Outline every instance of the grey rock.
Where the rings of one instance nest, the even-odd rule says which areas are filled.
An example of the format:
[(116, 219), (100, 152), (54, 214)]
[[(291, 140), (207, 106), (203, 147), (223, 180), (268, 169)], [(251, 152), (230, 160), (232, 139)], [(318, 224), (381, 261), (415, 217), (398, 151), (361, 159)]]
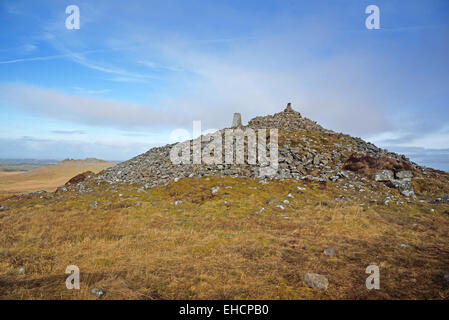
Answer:
[(6, 209), (2, 206), (0, 206), (0, 211), (4, 211)]
[(325, 276), (315, 273), (306, 273), (304, 277), (304, 280), (307, 285), (311, 288), (317, 288), (323, 290), (327, 290), (329, 284), (328, 280)]
[(323, 251), (324, 255), (329, 256), (336, 256), (336, 250), (333, 248), (327, 248)]
[(447, 197), (443, 197), (437, 198), (433, 201), (436, 203), (441, 203), (441, 202), (445, 203), (449, 203), (449, 196), (445, 196)]
[(103, 297), (105, 293), (102, 289), (94, 288), (92, 289), (91, 289), (90, 293), (98, 298), (102, 298)]
[(406, 180), (397, 180), (393, 179), (389, 181), (389, 183), (390, 185), (395, 187), (399, 190), (401, 194), (407, 197), (415, 197), (413, 187), (410, 181)]
[(25, 274), (25, 268), (24, 267), (20, 267), (18, 271), (20, 274)]
[(210, 189), (212, 194), (216, 194), (219, 190), (220, 189), (217, 185), (217, 187), (213, 187)]
[(174, 202), (174, 205), (179, 205), (183, 203), (183, 201), (182, 200), (178, 200)]
[(375, 181), (382, 182), (387, 182), (394, 179), (394, 176), (392, 171), (390, 170), (379, 170), (375, 175)]
[(271, 204), (273, 202), (281, 201), (279, 200), (281, 199), (273, 198), (269, 198), (266, 202), (267, 205)]
[(408, 180), (410, 181), (412, 179), (413, 175), (411, 171), (400, 171), (396, 173), (396, 178), (402, 180)]
[(97, 207), (98, 205), (98, 201), (93, 201), (88, 205), (91, 207)]

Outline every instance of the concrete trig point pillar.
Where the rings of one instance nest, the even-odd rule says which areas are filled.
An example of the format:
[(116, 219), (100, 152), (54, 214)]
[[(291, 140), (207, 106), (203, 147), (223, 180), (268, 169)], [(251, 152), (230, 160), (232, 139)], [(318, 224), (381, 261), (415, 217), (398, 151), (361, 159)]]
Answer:
[(234, 113), (233, 119), (232, 128), (237, 128), (242, 126), (241, 114), (239, 113)]
[(288, 103), (286, 108), (285, 108), (284, 112), (293, 112), (294, 111), (291, 106), (291, 103)]

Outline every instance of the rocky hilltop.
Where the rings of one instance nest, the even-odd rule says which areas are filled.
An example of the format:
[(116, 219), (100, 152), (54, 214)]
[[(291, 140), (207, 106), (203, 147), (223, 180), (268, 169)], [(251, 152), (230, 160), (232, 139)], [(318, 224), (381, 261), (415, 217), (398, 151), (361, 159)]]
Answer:
[[(352, 188), (359, 183), (361, 188), (370, 181), (382, 182), (389, 187), (397, 188), (403, 196), (415, 198), (412, 182), (413, 177), (419, 178), (425, 175), (439, 175), (444, 173), (422, 167), (412, 162), (403, 155), (389, 152), (361, 139), (326, 129), (315, 122), (302, 116), (289, 105), (281, 112), (271, 115), (253, 118), (246, 126), (234, 122), (233, 127), (259, 129), (263, 128), (270, 129), (274, 128), (279, 130), (279, 168), (269, 179), (305, 179), (322, 183), (339, 181), (344, 184), (343, 188)], [(170, 151), (174, 144), (153, 148), (147, 152), (103, 171), (94, 178), (97, 183), (106, 182), (111, 184), (124, 183), (141, 185), (146, 188), (162, 185), (188, 177), (219, 176), (246, 177), (267, 180), (261, 173), (259, 165), (249, 165), (245, 154), (245, 164), (220, 164), (216, 165), (196, 164), (173, 164), (169, 159)], [(202, 147), (208, 144), (201, 135)], [(225, 129), (218, 131), (224, 136)], [(191, 149), (193, 140), (189, 140)]]

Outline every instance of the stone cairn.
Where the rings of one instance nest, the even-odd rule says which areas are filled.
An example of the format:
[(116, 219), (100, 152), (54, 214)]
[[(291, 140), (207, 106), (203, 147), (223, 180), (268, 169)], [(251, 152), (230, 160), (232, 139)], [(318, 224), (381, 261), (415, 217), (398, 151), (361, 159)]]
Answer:
[[(318, 150), (312, 147), (313, 139), (306, 133), (292, 146), (288, 138), (285, 144), (279, 147), (279, 168), (276, 174), (272, 177), (276, 179), (306, 179), (323, 182), (329, 180), (334, 182), (340, 179), (347, 179), (352, 180), (351, 175), (343, 168), (349, 154), (362, 154), (377, 158), (384, 156), (406, 162), (416, 169), (420, 168), (402, 156), (379, 148), (359, 138), (351, 137), (325, 129), (315, 122), (304, 117), (292, 108), (289, 102), (282, 112), (271, 115), (253, 118), (246, 126), (242, 126), (241, 113), (234, 113), (232, 128), (238, 128), (265, 129), (276, 128), (286, 133), (301, 130), (309, 132), (317, 132), (326, 140), (332, 136), (341, 137), (346, 136), (348, 140), (345, 144), (335, 143), (323, 144)], [(190, 164), (174, 164), (170, 161), (169, 152), (174, 145), (167, 145), (162, 147), (153, 148), (145, 153), (100, 172), (94, 179), (99, 182), (140, 184), (146, 187), (151, 187), (166, 184), (184, 177), (219, 176), (262, 178), (259, 165), (249, 165), (245, 154), (245, 164), (218, 164), (208, 165), (204, 163), (200, 165)], [(413, 192), (410, 188), (408, 180), (403, 185), (401, 179), (401, 186), (394, 180), (395, 186), (400, 189), (404, 196), (413, 196)], [(204, 141), (200, 143), (204, 147), (209, 143)], [(225, 129), (219, 131), (224, 137)], [(190, 140), (191, 151), (193, 144)]]

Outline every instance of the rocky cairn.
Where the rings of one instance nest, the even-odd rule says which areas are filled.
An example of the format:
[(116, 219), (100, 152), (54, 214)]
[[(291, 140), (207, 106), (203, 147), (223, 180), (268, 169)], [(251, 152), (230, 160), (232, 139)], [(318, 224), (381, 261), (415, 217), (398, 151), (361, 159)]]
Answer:
[[(279, 129), (279, 148), (278, 153), (279, 165), (276, 172), (269, 178), (278, 179), (304, 179), (321, 182), (356, 179), (362, 178), (382, 182), (391, 187), (397, 188), (405, 197), (414, 197), (411, 181), (414, 172), (424, 173), (426, 169), (415, 164), (404, 156), (389, 152), (359, 138), (355, 138), (344, 134), (325, 129), (314, 121), (307, 119), (293, 109), (289, 103), (284, 111), (271, 115), (253, 118), (246, 126), (242, 125), (240, 113), (234, 114), (232, 128), (250, 129)], [(259, 165), (248, 164), (245, 153), (245, 164), (173, 164), (170, 160), (170, 151), (174, 144), (153, 148), (149, 151), (101, 172), (94, 178), (98, 183), (105, 182), (112, 184), (122, 183), (131, 184), (138, 184), (146, 188), (162, 185), (188, 177), (219, 176), (245, 177), (265, 179), (261, 174)], [(202, 149), (209, 143), (205, 136), (200, 136)], [(224, 136), (225, 129), (218, 131)], [(193, 140), (190, 140), (191, 154)]]

